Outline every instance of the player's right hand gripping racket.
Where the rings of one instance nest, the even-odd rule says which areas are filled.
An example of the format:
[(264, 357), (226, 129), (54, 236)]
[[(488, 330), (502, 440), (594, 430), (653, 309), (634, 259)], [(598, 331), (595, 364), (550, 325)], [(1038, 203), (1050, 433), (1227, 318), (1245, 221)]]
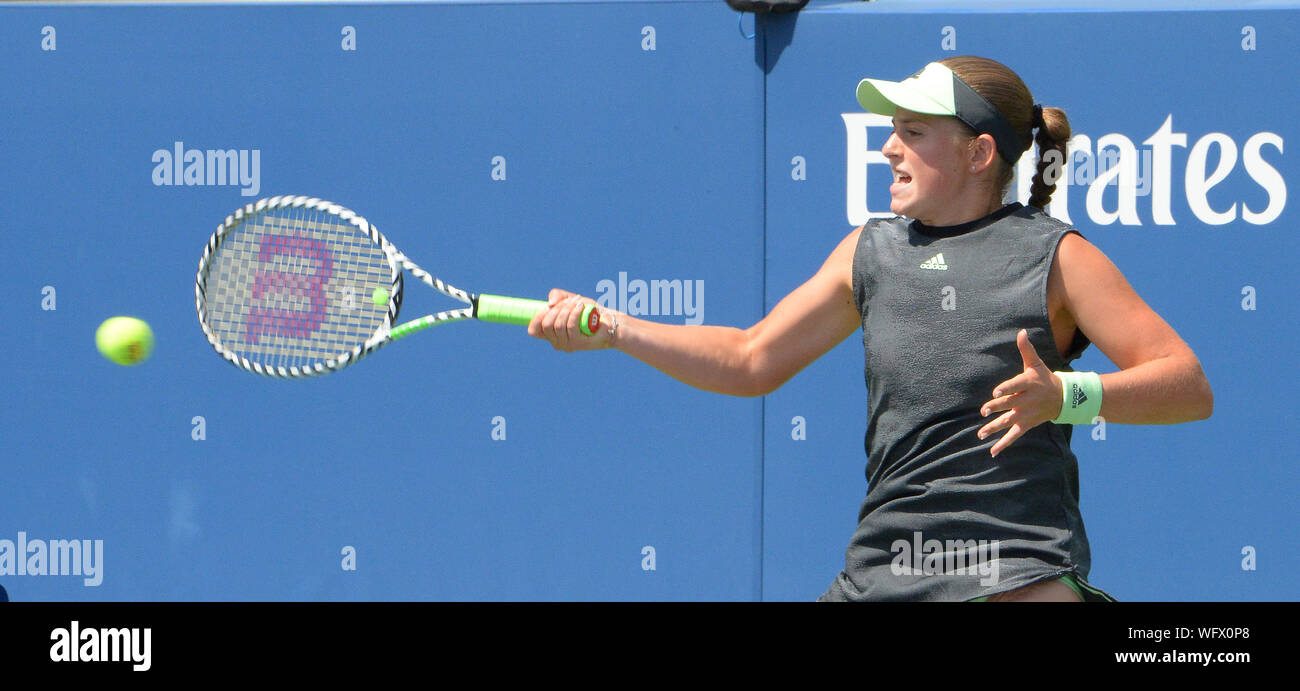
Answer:
[[(546, 301), (468, 293), (445, 283), (414, 264), (365, 219), (332, 202), (301, 196), (276, 196), (251, 203), (227, 217), (210, 238), (200, 259), (196, 283), (196, 305), (200, 324), (210, 344), (227, 361), (245, 370), (268, 376), (294, 378), (330, 373), (356, 362), (386, 344), (435, 325), (471, 319), (524, 326), (548, 305)], [(438, 312), (395, 326), (402, 302), (403, 269), (443, 294), (465, 303), (470, 307)], [(590, 337), (600, 325), (600, 314), (589, 304), (581, 314), (581, 331)]]

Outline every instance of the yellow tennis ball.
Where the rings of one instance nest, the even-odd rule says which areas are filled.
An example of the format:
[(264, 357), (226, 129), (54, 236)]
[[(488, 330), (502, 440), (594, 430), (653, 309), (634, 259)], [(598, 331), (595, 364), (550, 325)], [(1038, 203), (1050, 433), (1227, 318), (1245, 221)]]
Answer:
[(137, 318), (118, 316), (105, 320), (97, 329), (95, 338), (98, 349), (107, 359), (121, 365), (135, 365), (147, 359), (153, 351), (154, 345), (153, 332), (147, 323)]
[(376, 306), (386, 306), (390, 298), (389, 292), (384, 287), (378, 287), (373, 292), (372, 297), (373, 301)]

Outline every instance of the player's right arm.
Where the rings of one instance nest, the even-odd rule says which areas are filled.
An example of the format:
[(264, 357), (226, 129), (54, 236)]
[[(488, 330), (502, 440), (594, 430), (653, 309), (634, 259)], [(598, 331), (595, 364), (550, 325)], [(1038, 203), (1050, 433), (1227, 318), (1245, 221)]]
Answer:
[[(762, 320), (748, 328), (662, 324), (602, 309), (602, 326), (594, 337), (583, 337), (577, 326), (582, 306), (594, 301), (559, 289), (550, 291), (549, 301), (551, 308), (538, 314), (529, 325), (528, 334), (550, 341), (555, 348), (568, 351), (613, 347), (689, 385), (712, 392), (741, 396), (761, 396), (773, 391), (859, 328), (862, 320), (855, 304), (852, 285), (852, 263), (861, 228), (851, 231), (833, 251), (816, 274), (780, 301)], [(611, 340), (607, 329), (615, 318), (618, 324), (615, 336)]]

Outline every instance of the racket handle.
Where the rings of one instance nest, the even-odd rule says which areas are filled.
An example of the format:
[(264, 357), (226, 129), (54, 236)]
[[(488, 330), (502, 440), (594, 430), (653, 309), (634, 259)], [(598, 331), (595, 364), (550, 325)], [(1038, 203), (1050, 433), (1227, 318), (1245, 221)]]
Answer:
[[(475, 318), (483, 321), (526, 326), (534, 316), (548, 307), (548, 301), (480, 294), (475, 302)], [(589, 304), (584, 307), (580, 321), (580, 329), (584, 335), (592, 336), (600, 326), (600, 316), (594, 305)]]

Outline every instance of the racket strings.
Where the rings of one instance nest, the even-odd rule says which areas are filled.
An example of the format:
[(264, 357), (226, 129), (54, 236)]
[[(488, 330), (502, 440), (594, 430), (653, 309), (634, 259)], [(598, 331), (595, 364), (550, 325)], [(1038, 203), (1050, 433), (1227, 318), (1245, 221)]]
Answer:
[(227, 350), (255, 365), (274, 368), (310, 368), (336, 359), (363, 346), (384, 325), (388, 310), (387, 304), (375, 305), (370, 296), (377, 287), (390, 288), (394, 274), (383, 250), (349, 221), (318, 209), (297, 206), (271, 209), (248, 215), (241, 224), (229, 231), (209, 264), (206, 291), (206, 311), (210, 329)]

